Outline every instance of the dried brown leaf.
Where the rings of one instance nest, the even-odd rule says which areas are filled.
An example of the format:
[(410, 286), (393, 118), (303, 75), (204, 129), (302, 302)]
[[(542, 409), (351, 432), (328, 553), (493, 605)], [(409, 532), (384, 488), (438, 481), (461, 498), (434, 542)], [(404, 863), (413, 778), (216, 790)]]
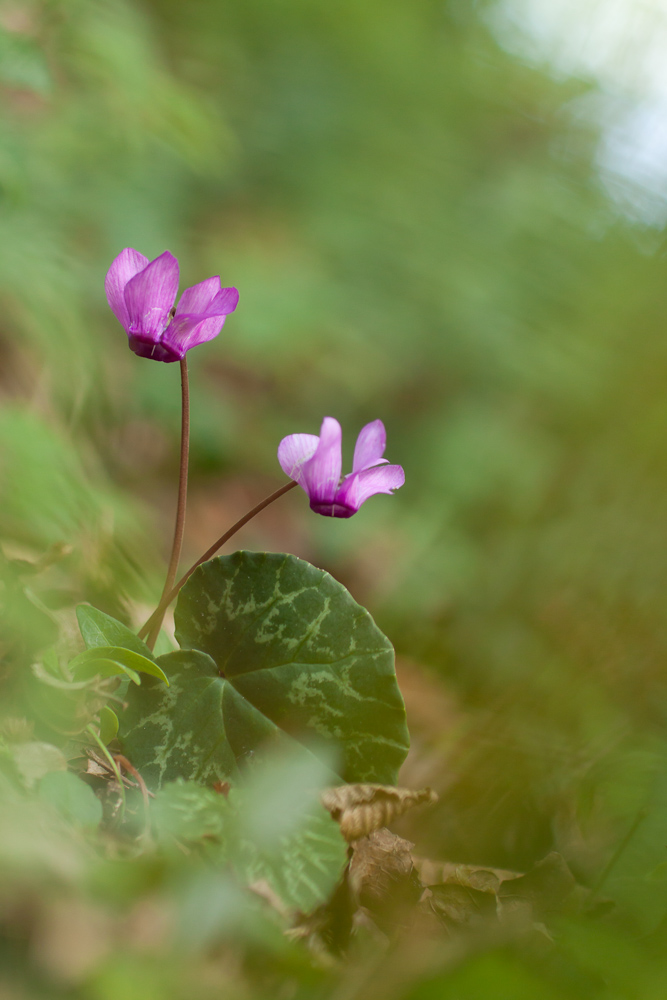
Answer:
[(354, 843), (349, 872), (350, 885), (360, 905), (369, 910), (379, 927), (385, 929), (406, 916), (418, 901), (424, 888), (414, 867), (411, 853), (414, 845), (383, 828), (375, 831), (369, 836)]
[(494, 894), (457, 884), (450, 883), (433, 886), (430, 890), (429, 904), (435, 914), (446, 923), (455, 925), (468, 924), (485, 917), (495, 916), (496, 910), (496, 898)]
[(456, 885), (496, 895), (502, 883), (506, 881), (519, 878), (521, 874), (513, 871), (486, 867), (448, 862), (438, 862), (427, 859), (415, 858), (415, 865), (418, 870), (422, 881), (426, 886), (449, 885)]
[(429, 788), (413, 791), (406, 789), (374, 784), (352, 784), (325, 789), (321, 794), (321, 802), (339, 824), (344, 838), (350, 843), (367, 836), (385, 826), (415, 806), (426, 803), (430, 804), (437, 801), (437, 795)]
[(502, 884), (497, 893), (504, 904), (520, 902), (529, 904), (536, 912), (545, 913), (562, 909), (573, 897), (577, 896), (577, 882), (562, 856), (556, 852), (551, 852), (524, 875)]

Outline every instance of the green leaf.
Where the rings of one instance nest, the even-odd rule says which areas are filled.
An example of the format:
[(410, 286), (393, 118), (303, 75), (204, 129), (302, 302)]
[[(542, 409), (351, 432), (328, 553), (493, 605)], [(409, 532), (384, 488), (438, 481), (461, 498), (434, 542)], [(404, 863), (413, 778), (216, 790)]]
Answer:
[(286, 756), (275, 756), (250, 768), (243, 786), (229, 790), (229, 803), (234, 811), (234, 838), (229, 860), (246, 883), (265, 879), (287, 906), (307, 913), (327, 899), (341, 876), (348, 859), (347, 846), (339, 827), (319, 802), (319, 792), (328, 780), (327, 769), (318, 761), (297, 752)]
[(228, 798), (194, 783), (181, 781), (165, 784), (151, 803), (153, 828), (159, 841), (168, 848), (175, 841), (200, 846), (216, 865), (229, 862), (245, 884), (266, 880), (286, 906), (307, 913), (327, 899), (338, 881), (347, 862), (347, 846), (337, 825), (319, 803), (317, 789), (325, 770), (316, 760), (305, 761), (300, 755), (292, 755), (291, 761), (283, 756), (267, 765), (253, 768), (248, 783), (231, 790)]
[(126, 626), (90, 605), (82, 604), (77, 606), (76, 612), (81, 634), (88, 649), (112, 646), (132, 651), (151, 661), (155, 662), (155, 658), (144, 642)]
[(156, 794), (151, 804), (152, 825), (156, 836), (160, 842), (168, 843), (172, 837), (181, 841), (196, 842), (204, 838), (222, 838), (229, 813), (225, 798), (212, 790), (191, 782), (179, 780), (165, 784)]
[(141, 678), (137, 672), (117, 661), (99, 655), (87, 663), (88, 668), (84, 674), (86, 681), (95, 676), (105, 678), (126, 675), (137, 685), (141, 685)]
[(48, 743), (36, 741), (29, 741), (16, 744), (11, 748), (10, 752), (17, 770), (26, 785), (31, 788), (35, 782), (50, 772), (64, 770), (67, 766), (66, 760), (60, 749)]
[[(336, 823), (318, 802), (313, 802), (312, 807), (290, 834), (277, 840), (272, 851), (263, 850), (253, 839), (238, 840), (236, 856), (232, 855), (232, 865), (247, 884), (265, 879), (287, 906), (308, 913), (327, 899), (341, 876), (347, 861), (347, 846)], [(244, 798), (232, 790), (230, 798), (239, 811), (243, 810)]]
[[(91, 677), (101, 672), (105, 676), (111, 676), (107, 667), (99, 669), (100, 662), (110, 662), (119, 668), (112, 673), (125, 672), (134, 679), (139, 671), (158, 678), (169, 686), (169, 681), (162, 670), (155, 661), (133, 650), (118, 646), (98, 646), (86, 650), (74, 658), (68, 666), (80, 677)], [(141, 683), (138, 678), (135, 683)]]
[(161, 656), (161, 664), (169, 672), (170, 688), (149, 679), (141, 689), (132, 688), (125, 697), (129, 707), (121, 714), (119, 736), (123, 749), (150, 788), (155, 789), (165, 782), (182, 778), (207, 784), (237, 774), (237, 761), (274, 734), (280, 735), (275, 727), (234, 691), (230, 684), (220, 677), (215, 662), (204, 653), (186, 650)]
[(38, 792), (40, 798), (52, 804), (64, 818), (81, 826), (96, 827), (102, 819), (102, 805), (90, 787), (81, 779), (68, 770), (46, 774), (39, 783)]
[(210, 561), (195, 572), (181, 592), (176, 611), (177, 637), (185, 650), (159, 658), (171, 678), (171, 691), (158, 690), (149, 680), (141, 689), (128, 692), (129, 707), (121, 719), (121, 738), (125, 751), (150, 786), (180, 777), (206, 783), (235, 775), (238, 763), (251, 758), (266, 745), (288, 748), (297, 741), (330, 764), (332, 755), (337, 759), (336, 770), (343, 780), (392, 784), (408, 749), (404, 706), (396, 681), (392, 646), (370, 617), (330, 575), (290, 555), (240, 552)]
[(119, 726), (119, 721), (117, 716), (113, 710), (108, 706), (103, 706), (100, 711), (99, 716), (99, 735), (102, 742), (107, 745), (114, 739), (118, 732)]

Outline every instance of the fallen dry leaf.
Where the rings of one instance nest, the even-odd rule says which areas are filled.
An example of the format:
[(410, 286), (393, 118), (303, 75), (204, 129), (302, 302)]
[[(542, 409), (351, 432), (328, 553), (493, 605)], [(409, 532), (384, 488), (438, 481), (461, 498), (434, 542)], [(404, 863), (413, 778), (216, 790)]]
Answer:
[(385, 826), (415, 806), (426, 803), (431, 804), (437, 801), (437, 795), (429, 788), (413, 791), (407, 789), (375, 784), (351, 784), (325, 789), (321, 794), (321, 802), (335, 820), (339, 823), (342, 834), (348, 842), (353, 842), (365, 837)]
[(425, 886), (448, 885), (456, 885), (474, 890), (493, 894), (497, 894), (500, 886), (505, 881), (521, 877), (521, 873), (508, 870), (448, 862), (440, 862), (415, 857), (415, 865)]
[(418, 901), (424, 889), (414, 865), (411, 852), (414, 845), (383, 828), (375, 831), (369, 836), (355, 842), (352, 847), (352, 856), (349, 869), (349, 884), (360, 906), (367, 908), (380, 929), (387, 930), (400, 921), (400, 917), (410, 915), (412, 908)]

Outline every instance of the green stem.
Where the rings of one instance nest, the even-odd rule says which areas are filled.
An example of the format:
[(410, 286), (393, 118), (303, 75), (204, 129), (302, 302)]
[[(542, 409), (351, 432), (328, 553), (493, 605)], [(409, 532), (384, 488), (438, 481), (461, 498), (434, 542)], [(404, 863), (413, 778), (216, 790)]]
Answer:
[(242, 527), (256, 515), (280, 497), (298, 485), (295, 481), (291, 481), (264, 499), (240, 519), (211, 546), (187, 571), (170, 591), (164, 594), (156, 610), (142, 627), (138, 634), (139, 638), (143, 638), (148, 633), (153, 633), (156, 621), (161, 623), (168, 606), (174, 600), (185, 583), (198, 566), (209, 559)]
[(120, 771), (114, 759), (101, 739), (90, 723), (86, 728), (89, 733), (97, 743), (113, 771), (119, 785), (121, 804), (119, 823), (123, 822), (125, 816), (126, 804), (126, 799), (122, 776)]
[(187, 363), (185, 356), (180, 362), (182, 399), (181, 441), (178, 498), (172, 550), (169, 565), (160, 602), (152, 618), (153, 624), (147, 639), (147, 645), (152, 651), (158, 638), (167, 604), (163, 609), (164, 600), (173, 588), (180, 559), (185, 525), (187, 498), (190, 427), (189, 385)]

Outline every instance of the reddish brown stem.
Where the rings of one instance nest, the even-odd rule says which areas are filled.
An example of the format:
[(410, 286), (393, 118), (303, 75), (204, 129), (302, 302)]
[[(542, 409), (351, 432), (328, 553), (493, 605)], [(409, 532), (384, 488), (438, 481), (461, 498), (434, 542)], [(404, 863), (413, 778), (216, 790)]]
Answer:
[(298, 485), (295, 481), (291, 481), (264, 499), (240, 519), (209, 548), (188, 570), (168, 593), (164, 594), (156, 610), (142, 627), (138, 634), (139, 638), (142, 638), (155, 629), (155, 622), (159, 623), (158, 628), (170, 603), (174, 600), (182, 587), (198, 566), (212, 557), (236, 532), (255, 516), (277, 499)]
[(163, 606), (165, 598), (173, 589), (181, 553), (185, 524), (187, 497), (190, 428), (189, 383), (186, 357), (180, 360), (182, 400), (181, 441), (178, 497), (173, 541), (169, 565), (160, 602), (151, 620), (153, 621), (147, 640), (148, 647), (152, 650), (159, 634), (167, 604)]

